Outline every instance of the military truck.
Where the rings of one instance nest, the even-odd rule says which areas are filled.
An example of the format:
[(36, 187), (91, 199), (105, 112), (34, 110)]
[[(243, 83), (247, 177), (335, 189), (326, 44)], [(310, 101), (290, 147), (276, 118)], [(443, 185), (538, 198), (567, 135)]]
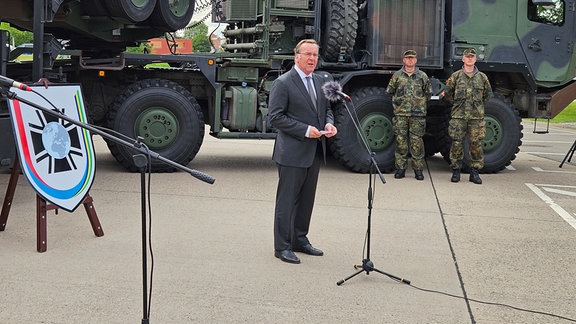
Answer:
[[(330, 140), (330, 153), (347, 168), (356, 172), (369, 172), (370, 159), (354, 125), (355, 117), (380, 169), (387, 173), (394, 168), (393, 108), (385, 90), (392, 73), (401, 67), (403, 51), (411, 49), (418, 51), (418, 65), (432, 78), (433, 94), (430, 103), (425, 140), (426, 155), (431, 156), (439, 152), (446, 158), (451, 142), (447, 130), (450, 106), (439, 95), (448, 76), (461, 67), (462, 52), (469, 47), (477, 51), (477, 67), (487, 74), (496, 95), (486, 106), (485, 166), (482, 172), (497, 172), (509, 165), (519, 151), (522, 135), (521, 117), (553, 118), (576, 97), (575, 70), (576, 11), (572, 2), (563, 0), (370, 0), (90, 0), (0, 0), (0, 20), (20, 29), (34, 31), (33, 64), (13, 62), (3, 46), (2, 74), (21, 82), (33, 82), (42, 76), (56, 82), (80, 83), (91, 122), (135, 138), (139, 136), (152, 149), (164, 157), (184, 165), (192, 161), (201, 147), (206, 129), (210, 135), (222, 139), (274, 139), (276, 131), (268, 124), (267, 111), (268, 96), (273, 81), (293, 66), (293, 47), (301, 39), (314, 37), (320, 44), (318, 72), (340, 83), (352, 102), (335, 104), (337, 136)], [(219, 51), (186, 55), (157, 55), (125, 52), (125, 48), (185, 27), (196, 9), (211, 6), (211, 21), (227, 26), (222, 33), (225, 40)], [(107, 144), (115, 159), (129, 170), (135, 171), (131, 150), (111, 142)], [(171, 167), (155, 162), (152, 169), (160, 172), (172, 171)], [(5, 113), (0, 118), (2, 130), (10, 126)], [(0, 155), (11, 149), (3, 140)], [(3, 32), (2, 43), (9, 42), (9, 34)], [(165, 63), (161, 68), (150, 63)], [(11, 160), (3, 157), (4, 165)]]

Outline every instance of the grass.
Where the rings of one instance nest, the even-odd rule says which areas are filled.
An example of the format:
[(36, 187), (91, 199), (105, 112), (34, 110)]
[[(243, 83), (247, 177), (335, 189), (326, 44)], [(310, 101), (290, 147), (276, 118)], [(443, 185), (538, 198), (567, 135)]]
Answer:
[(576, 102), (572, 102), (571, 104), (555, 117), (549, 121), (552, 123), (575, 123), (576, 121)]

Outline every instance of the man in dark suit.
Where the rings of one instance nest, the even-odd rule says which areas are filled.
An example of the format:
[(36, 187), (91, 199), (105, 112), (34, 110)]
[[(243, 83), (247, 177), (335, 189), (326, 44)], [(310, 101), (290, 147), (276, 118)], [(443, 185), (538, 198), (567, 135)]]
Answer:
[(311, 245), (307, 237), (314, 201), (320, 165), (326, 154), (326, 137), (336, 136), (337, 130), (334, 125), (334, 117), (327, 99), (322, 96), (321, 86), (325, 81), (319, 76), (313, 74), (318, 61), (318, 44), (310, 38), (299, 42), (295, 48), (295, 65), (289, 72), (282, 75), (273, 83), (270, 94), (269, 105), (270, 124), (278, 131), (272, 159), (277, 163), (279, 178), (276, 197), (274, 233), (275, 256), (285, 262), (300, 263), (300, 259), (293, 252), (301, 252), (311, 255), (322, 256), (323, 252)]

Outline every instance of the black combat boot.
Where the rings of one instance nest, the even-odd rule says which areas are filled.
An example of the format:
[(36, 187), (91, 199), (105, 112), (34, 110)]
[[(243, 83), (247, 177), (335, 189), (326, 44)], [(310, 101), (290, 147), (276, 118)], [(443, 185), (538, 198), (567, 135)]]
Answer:
[(405, 177), (405, 169), (398, 169), (395, 174), (393, 178), (400, 179)]
[(471, 169), (470, 172), (469, 181), (474, 183), (477, 184), (482, 184), (482, 181), (480, 177), (477, 169)]
[(415, 176), (416, 179), (419, 180), (424, 180), (424, 178), (422, 170), (414, 170)]
[(459, 182), (460, 180), (460, 169), (452, 169), (452, 173), (451, 182)]

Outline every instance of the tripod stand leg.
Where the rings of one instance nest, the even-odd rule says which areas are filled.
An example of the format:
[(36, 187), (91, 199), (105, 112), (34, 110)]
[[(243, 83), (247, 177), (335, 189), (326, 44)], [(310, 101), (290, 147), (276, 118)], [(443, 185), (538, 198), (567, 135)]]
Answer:
[(372, 268), (372, 270), (384, 275), (388, 276), (389, 277), (402, 283), (404, 283), (410, 285), (411, 281), (403, 278), (400, 278), (391, 274), (381, 271), (375, 268)]
[(563, 165), (566, 161), (571, 162), (571, 160), (573, 156), (576, 149), (576, 140), (575, 140), (568, 152), (566, 154), (564, 158), (559, 166), (559, 168), (562, 168)]
[(365, 259), (362, 261), (362, 265), (356, 265), (354, 266), (356, 269), (361, 268), (359, 271), (342, 280), (338, 281), (337, 284), (339, 286), (343, 284), (346, 281), (365, 271), (367, 275), (372, 271), (375, 271), (379, 273), (387, 276), (399, 282), (404, 283), (409, 285), (411, 283), (410, 280), (404, 279), (406, 278), (401, 278), (391, 274), (387, 273), (375, 268), (373, 262), (369, 259)]
[(363, 269), (351, 275), (346, 278), (339, 281), (337, 283), (338, 286), (342, 285), (344, 282), (354, 277), (364, 271)]

